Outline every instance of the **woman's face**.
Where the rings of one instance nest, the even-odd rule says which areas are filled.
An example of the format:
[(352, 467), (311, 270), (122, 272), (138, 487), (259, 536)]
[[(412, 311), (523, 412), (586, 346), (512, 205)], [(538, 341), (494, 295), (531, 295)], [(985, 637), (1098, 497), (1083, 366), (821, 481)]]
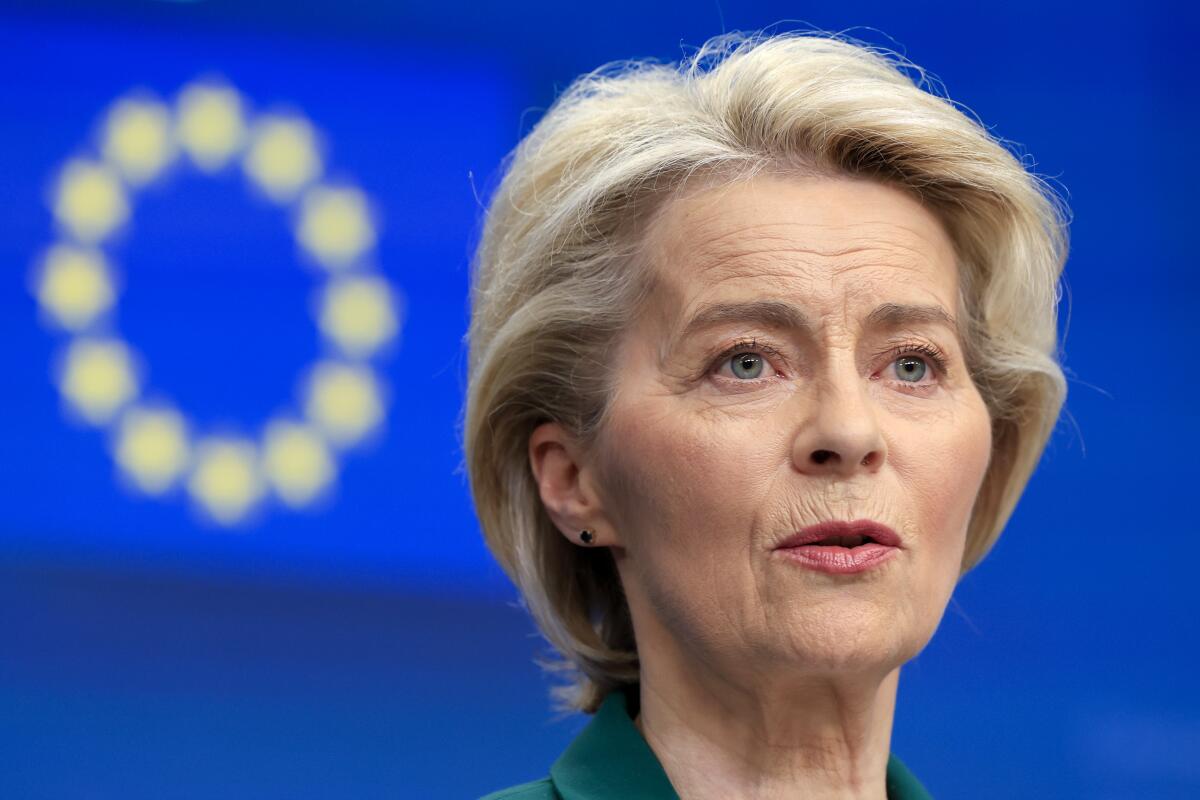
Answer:
[[(958, 288), (954, 250), (938, 219), (901, 190), (865, 180), (761, 176), (741, 183), (692, 191), (670, 202), (652, 224), (646, 251), (659, 282), (644, 312), (616, 349), (618, 379), (609, 421), (598, 442), (597, 485), (642, 652), (668, 643), (722, 670), (786, 668), (792, 674), (889, 672), (918, 653), (935, 631), (958, 578), (969, 516), (988, 463), (991, 446), (989, 415), (969, 375), (953, 321)], [(817, 522), (866, 519), (882, 522), (900, 535), (901, 548), (871, 570), (833, 575), (803, 566), (776, 549), (782, 540)], [(888, 313), (889, 306), (925, 308), (925, 313)]]

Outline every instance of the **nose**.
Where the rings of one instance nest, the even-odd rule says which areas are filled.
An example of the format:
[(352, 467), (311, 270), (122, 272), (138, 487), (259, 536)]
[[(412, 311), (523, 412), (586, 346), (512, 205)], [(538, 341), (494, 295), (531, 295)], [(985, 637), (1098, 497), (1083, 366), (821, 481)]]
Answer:
[(803, 473), (815, 475), (829, 475), (846, 478), (862, 472), (871, 473), (878, 471), (887, 458), (886, 444), (868, 388), (862, 382), (861, 376), (847, 376), (843, 380), (831, 379), (819, 381), (812, 391), (797, 399), (806, 404), (809, 413), (803, 415), (793, 445), (792, 457), (796, 469)]

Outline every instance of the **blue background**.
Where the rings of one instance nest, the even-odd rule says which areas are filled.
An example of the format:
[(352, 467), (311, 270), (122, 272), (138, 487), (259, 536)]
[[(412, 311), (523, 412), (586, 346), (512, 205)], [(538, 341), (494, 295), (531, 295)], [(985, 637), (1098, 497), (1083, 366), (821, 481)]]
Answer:
[[(1179, 4), (727, 3), (356, 2), (6, 4), (0, 11), (0, 341), (6, 342), (0, 405), (0, 795), (36, 798), (371, 797), (468, 798), (541, 775), (586, 720), (553, 717), (533, 656), (545, 651), (506, 580), (483, 548), (458, 462), (469, 252), (500, 160), (573, 76), (616, 58), (672, 59), (722, 30), (819, 26), (903, 51), (1061, 186), (1075, 215), (1062, 316), (1070, 392), (1064, 417), (1007, 531), (987, 560), (963, 580), (931, 645), (903, 670), (892, 746), (937, 797), (1185, 798), (1200, 795), (1200, 694), (1193, 667), (1200, 648), (1195, 596), (1195, 462), (1200, 453), (1196, 369), (1195, 151), (1200, 82), (1192, 47), (1198, 19)], [(379, 268), (407, 299), (399, 345), (380, 365), (392, 391), (385, 432), (374, 445), (345, 458), (334, 503), (316, 513), (272, 511), (253, 527), (230, 532), (197, 525), (182, 499), (140, 500), (120, 490), (102, 435), (65, 418), (49, 367), (63, 340), (40, 325), (26, 276), (54, 232), (45, 193), (63, 160), (88, 150), (103, 109), (135, 86), (169, 97), (195, 76), (220, 72), (258, 108), (298, 107), (326, 137), (331, 173), (358, 182), (380, 208)], [(151, 380), (199, 422), (255, 430), (277, 406), (291, 402), (297, 376), (319, 348), (307, 304), (315, 276), (299, 266), (285, 214), (253, 197), (232, 173), (211, 179), (184, 174), (137, 197), (132, 228), (111, 250), (126, 279), (119, 299), (121, 332), (151, 366)]]

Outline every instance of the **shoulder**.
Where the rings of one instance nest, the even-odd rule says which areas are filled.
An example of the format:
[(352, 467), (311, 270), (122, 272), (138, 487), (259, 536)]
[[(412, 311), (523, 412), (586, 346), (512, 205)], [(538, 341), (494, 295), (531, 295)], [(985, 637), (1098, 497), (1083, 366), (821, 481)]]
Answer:
[(560, 800), (560, 797), (554, 787), (550, 778), (545, 778), (504, 789), (489, 794), (479, 800)]

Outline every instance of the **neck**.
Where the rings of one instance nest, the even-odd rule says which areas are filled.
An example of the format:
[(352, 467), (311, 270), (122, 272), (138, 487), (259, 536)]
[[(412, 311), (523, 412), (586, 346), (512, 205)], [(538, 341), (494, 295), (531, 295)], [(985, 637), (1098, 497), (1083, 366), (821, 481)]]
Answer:
[(802, 797), (818, 800), (885, 800), (887, 765), (899, 668), (875, 675), (807, 674), (798, 669), (774, 680), (761, 673), (727, 678), (693, 659), (671, 659), (670, 648), (654, 648), (641, 659), (640, 713), (635, 722), (683, 800), (718, 798), (765, 800)]

